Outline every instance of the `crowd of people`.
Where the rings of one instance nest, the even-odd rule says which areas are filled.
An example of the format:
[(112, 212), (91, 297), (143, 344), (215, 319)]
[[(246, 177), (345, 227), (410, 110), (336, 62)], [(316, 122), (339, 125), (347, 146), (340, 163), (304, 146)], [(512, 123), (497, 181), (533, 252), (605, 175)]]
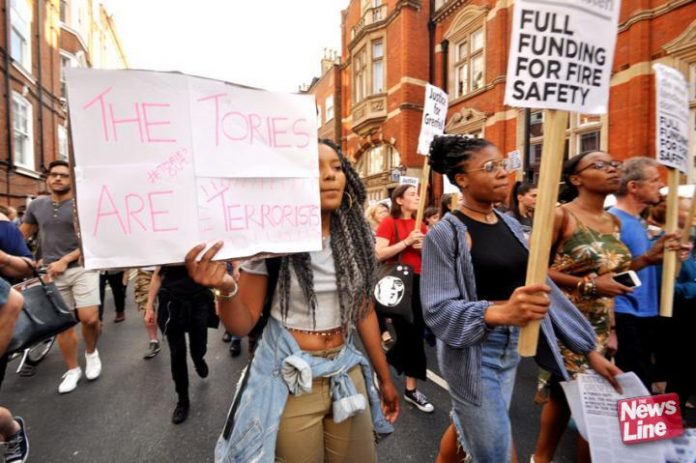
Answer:
[[(430, 149), (430, 165), (460, 191), (440, 197), (439, 206), (426, 208), (423, 223), (415, 223), (422, 199), (413, 185), (398, 185), (387, 199), (367, 206), (363, 182), (336, 144), (322, 140), (319, 145), (322, 250), (243, 262), (214, 261), (223, 244), (192, 247), (183, 265), (130, 269), (87, 270), (81, 266), (70, 167), (64, 160), (50, 163), (46, 183), (49, 193), (30, 202), (19, 225), (8, 208), (0, 210), (0, 353), (5, 352), (23, 297), (9, 286), (41, 267), (76, 314), (85, 344), (84, 376), (91, 382), (101, 375), (102, 365), (97, 346), (103, 328), (105, 287), (112, 287), (116, 324), (125, 320), (126, 286), (135, 273), (135, 300), (145, 327), (147, 347), (143, 357), (150, 360), (160, 353), (160, 334), (167, 340), (176, 401), (171, 421), (176, 425), (188, 419), (190, 404), (187, 350), (199, 377), (208, 377), (208, 330), (222, 322), (232, 357), (241, 354), (241, 338), (248, 335), (250, 363), (235, 393), (232, 412), (215, 448), (216, 461), (247, 461), (253, 456), (266, 461), (376, 461), (375, 437), (393, 433), (402, 400), (427, 414), (436, 409), (418, 385), (427, 379), (426, 343), (437, 343), (439, 369), (450, 388), (451, 424), (443, 431), (437, 462), (517, 462), (509, 412), (519, 359), (517, 350), (520, 328), (532, 321), (542, 321), (537, 359), (540, 369), (537, 402), (543, 404), (533, 463), (551, 462), (571, 417), (560, 383), (592, 369), (619, 390), (615, 375), (632, 370), (651, 392), (677, 392), (683, 409), (696, 391), (696, 372), (681, 361), (696, 319), (696, 262), (692, 244), (680, 244), (681, 234), (694, 234), (694, 223), (685, 223), (691, 199), (680, 200), (680, 233), (664, 233), (665, 209), (660, 172), (654, 159), (637, 157), (621, 162), (602, 150), (583, 153), (565, 162), (563, 184), (552, 224), (552, 245), (546, 284), (525, 285), (538, 188), (531, 183), (512, 183), (507, 158), (488, 140), (445, 135), (435, 137)], [(376, 313), (373, 302), (378, 266), (397, 262), (413, 270), (409, 318)], [(83, 375), (76, 328), (57, 335), (66, 370), (56, 390), (63, 395), (75, 391)], [(29, 446), (23, 420), (0, 407), (0, 439), (5, 440), (5, 462), (25, 461)], [(664, 250), (677, 251), (681, 264), (675, 284), (673, 319), (659, 318), (661, 267)], [(589, 444), (578, 435), (578, 462), (590, 461)], [(636, 286), (614, 277), (633, 270), (641, 283)], [(404, 375), (404, 391), (398, 392), (392, 376)], [(617, 198), (612, 208), (605, 207), (609, 196)]]

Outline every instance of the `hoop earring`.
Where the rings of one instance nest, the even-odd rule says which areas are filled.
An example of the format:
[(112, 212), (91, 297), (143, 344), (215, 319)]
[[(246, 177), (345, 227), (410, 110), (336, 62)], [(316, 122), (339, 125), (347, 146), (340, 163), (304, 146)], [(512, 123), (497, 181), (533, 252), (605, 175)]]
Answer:
[(353, 205), (353, 199), (351, 194), (347, 192), (344, 193), (348, 196), (349, 205), (348, 208), (349, 210), (352, 209)]

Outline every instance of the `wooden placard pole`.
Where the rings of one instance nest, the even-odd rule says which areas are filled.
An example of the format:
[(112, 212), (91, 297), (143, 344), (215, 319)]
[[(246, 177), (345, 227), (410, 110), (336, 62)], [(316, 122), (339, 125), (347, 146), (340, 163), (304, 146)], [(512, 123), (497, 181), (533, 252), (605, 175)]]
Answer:
[(429, 187), (430, 169), (429, 158), (425, 155), (424, 162), (420, 183), (420, 187), (419, 198), (420, 198), (419, 205), (416, 217), (415, 225), (414, 229), (420, 230), (423, 219), (425, 206), (427, 202), (426, 200), (428, 185)]
[[(672, 251), (665, 248), (663, 256), (663, 260), (661, 290), (660, 313), (661, 316), (671, 318), (672, 316), (674, 293), (674, 289), (677, 267), (677, 251)], [(678, 229), (678, 224), (679, 206), (678, 201), (679, 171), (674, 168), (668, 168), (668, 186), (669, 190), (667, 200), (667, 206), (665, 228), (665, 233), (675, 233)]]
[[(544, 140), (539, 177), (538, 188), (543, 194), (539, 196), (535, 209), (534, 224), (530, 240), (530, 251), (527, 269), (526, 284), (543, 284), (546, 280), (548, 269), (554, 219), (554, 211), (556, 206), (563, 162), (564, 142), (569, 112), (556, 110), (545, 110), (544, 115)], [(534, 356), (537, 349), (540, 321), (529, 323), (521, 329), (518, 347), (519, 354), (526, 357)]]

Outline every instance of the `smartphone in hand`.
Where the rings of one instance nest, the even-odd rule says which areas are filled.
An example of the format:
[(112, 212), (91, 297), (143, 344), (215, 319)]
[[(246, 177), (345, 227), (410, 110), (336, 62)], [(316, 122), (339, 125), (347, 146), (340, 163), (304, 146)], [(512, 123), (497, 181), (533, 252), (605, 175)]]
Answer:
[(620, 284), (624, 285), (624, 286), (632, 288), (636, 288), (641, 286), (641, 282), (638, 276), (634, 270), (630, 270), (625, 272), (619, 273), (613, 276), (613, 279)]

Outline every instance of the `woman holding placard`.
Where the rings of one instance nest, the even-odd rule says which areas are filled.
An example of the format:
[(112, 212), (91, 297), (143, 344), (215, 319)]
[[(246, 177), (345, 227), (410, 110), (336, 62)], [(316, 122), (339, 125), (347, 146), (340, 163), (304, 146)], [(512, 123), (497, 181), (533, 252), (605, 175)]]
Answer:
[(406, 375), (404, 399), (426, 413), (432, 413), (434, 408), (425, 395), (417, 389), (417, 379), (426, 380), (426, 359), (423, 340), (424, 328), (419, 287), (419, 281), (421, 270), (421, 255), (422, 241), (427, 229), (423, 222), (416, 227), (416, 216), (420, 200), (417, 190), (414, 186), (404, 184), (396, 188), (392, 194), (391, 216), (383, 220), (376, 232), (376, 253), (379, 260), (385, 262), (397, 262), (409, 266), (414, 274), (413, 285), (411, 293), (411, 308), (413, 315), (413, 323), (409, 323), (401, 317), (393, 317), (392, 321), (396, 334), (396, 342), (387, 354), (388, 362), (400, 373)]
[[(374, 434), (383, 435), (393, 431), (391, 424), (399, 414), (399, 401), (381, 346), (379, 329), (371, 301), (375, 280), (374, 237), (363, 215), (362, 205), (366, 199), (365, 189), (357, 173), (333, 142), (323, 141), (319, 144), (322, 250), (251, 262), (243, 264), (238, 286), (222, 262), (212, 262), (223, 243), (217, 243), (196, 260), (205, 245), (194, 247), (186, 256), (186, 265), (194, 280), (215, 290), (221, 318), (228, 331), (239, 336), (247, 335), (264, 313), (267, 323), (246, 374), (240, 383), (230, 417), (216, 448), (216, 461), (323, 461), (376, 462)], [(370, 364), (351, 341), (355, 327), (380, 382), (379, 394), (375, 387)]]
[(442, 438), (438, 462), (458, 461), (468, 452), (476, 463), (516, 461), (513, 450), (511, 426), (508, 414), (519, 356), (517, 349), (520, 327), (533, 320), (542, 320), (537, 360), (542, 366), (562, 376), (567, 377), (557, 346), (556, 333), (565, 345), (584, 355), (595, 370), (617, 387), (614, 376), (620, 372), (597, 352), (594, 332), (588, 322), (551, 282), (547, 285), (525, 285), (528, 254), (526, 242), (519, 223), (511, 217), (496, 211), (494, 205), (505, 200), (508, 193), (507, 161), (493, 144), (486, 140), (451, 136), (438, 136), (430, 146), (430, 162), (433, 170), (444, 175), (461, 190), (461, 207), (441, 220), (425, 237), (423, 251), (422, 298), (425, 321), (438, 338), (438, 354), (441, 370), (449, 386), (453, 406), (452, 423)]
[[(632, 288), (615, 281), (613, 277), (617, 274), (629, 270), (632, 258), (630, 251), (620, 239), (621, 225), (619, 220), (604, 210), (604, 204), (607, 196), (616, 192), (620, 184), (621, 161), (614, 160), (610, 154), (598, 151), (584, 153), (567, 160), (563, 169), (564, 184), (559, 198), (563, 205), (556, 209), (553, 233), (552, 265), (549, 270), (549, 276), (591, 324), (595, 333), (598, 351), (603, 355), (613, 355), (617, 347), (614, 317), (614, 297), (632, 292)], [(550, 462), (570, 417), (570, 411), (559, 383), (562, 379), (558, 376), (552, 376), (549, 382), (549, 399), (543, 409), (541, 417), (541, 428), (533, 460), (537, 463)], [(589, 367), (586, 357), (561, 346), (566, 370), (572, 376), (586, 371)], [(589, 461), (589, 448), (587, 442), (578, 435), (578, 461)]]

